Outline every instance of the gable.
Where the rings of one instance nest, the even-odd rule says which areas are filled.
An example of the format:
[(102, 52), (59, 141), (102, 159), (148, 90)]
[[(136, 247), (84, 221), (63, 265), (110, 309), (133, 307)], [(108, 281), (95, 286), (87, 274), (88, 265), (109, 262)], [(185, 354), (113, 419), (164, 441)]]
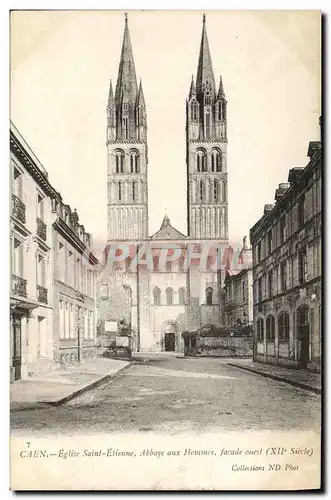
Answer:
[(166, 226), (157, 231), (155, 234), (151, 236), (151, 239), (167, 240), (169, 239), (171, 240), (184, 239), (187, 237), (184, 235), (179, 231), (175, 228), (169, 224), (169, 225)]

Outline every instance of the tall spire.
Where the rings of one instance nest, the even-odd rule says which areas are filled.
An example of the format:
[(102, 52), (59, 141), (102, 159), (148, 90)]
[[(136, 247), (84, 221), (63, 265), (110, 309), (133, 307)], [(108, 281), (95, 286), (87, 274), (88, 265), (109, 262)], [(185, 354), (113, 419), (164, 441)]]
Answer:
[(196, 90), (199, 95), (203, 90), (204, 84), (208, 81), (212, 95), (215, 95), (216, 90), (215, 81), (210, 52), (207, 34), (206, 25), (205, 13), (203, 16), (203, 25), (201, 41), (196, 83)]
[(117, 82), (115, 96), (116, 101), (119, 102), (122, 96), (123, 91), (126, 89), (131, 98), (134, 102), (137, 94), (137, 82), (134, 61), (131, 42), (128, 24), (127, 14), (125, 14), (125, 24), (122, 48), (121, 57), (119, 65), (118, 77)]

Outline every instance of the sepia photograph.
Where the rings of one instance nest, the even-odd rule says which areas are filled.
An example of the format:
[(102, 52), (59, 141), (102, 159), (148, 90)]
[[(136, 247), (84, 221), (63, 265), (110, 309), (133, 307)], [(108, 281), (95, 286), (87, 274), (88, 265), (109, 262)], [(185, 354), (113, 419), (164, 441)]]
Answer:
[(319, 10), (13, 10), (10, 14), (10, 354), (10, 490), (114, 491), (270, 491), (321, 490), (322, 351), (322, 201), (322, 16)]

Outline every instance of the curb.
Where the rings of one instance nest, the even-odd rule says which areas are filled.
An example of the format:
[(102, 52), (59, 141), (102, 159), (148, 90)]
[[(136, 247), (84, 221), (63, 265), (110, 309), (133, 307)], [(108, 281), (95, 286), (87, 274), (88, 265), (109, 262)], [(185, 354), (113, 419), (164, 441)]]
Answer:
[(119, 369), (115, 372), (108, 374), (95, 381), (90, 384), (89, 384), (61, 399), (53, 402), (48, 402), (49, 405), (54, 406), (59, 406), (66, 403), (71, 400), (89, 390), (93, 389), (102, 384), (110, 380), (116, 376), (118, 374), (129, 367), (131, 365), (129, 364)]
[(321, 394), (322, 390), (319, 388), (314, 387), (307, 384), (295, 381), (279, 376), (256, 370), (255, 369), (237, 365), (232, 363), (226, 363), (230, 366), (253, 373), (257, 374), (263, 377), (268, 378), (286, 383), (290, 385), (295, 386), (308, 391), (313, 392), (319, 395)]
[(20, 408), (14, 408), (10, 410), (12, 413), (22, 411), (34, 409), (39, 409), (45, 407), (54, 407), (60, 406), (88, 391), (95, 388), (100, 385), (114, 378), (121, 372), (126, 369), (130, 368), (131, 362), (129, 364), (121, 368), (114, 372), (110, 373), (91, 383), (81, 388), (58, 400), (54, 401), (44, 401), (29, 405), (29, 404), (24, 407)]

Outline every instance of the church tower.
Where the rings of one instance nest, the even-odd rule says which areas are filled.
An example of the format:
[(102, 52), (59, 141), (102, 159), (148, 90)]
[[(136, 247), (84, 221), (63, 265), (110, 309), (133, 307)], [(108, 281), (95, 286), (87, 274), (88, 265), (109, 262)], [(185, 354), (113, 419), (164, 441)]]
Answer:
[(147, 124), (145, 100), (141, 80), (138, 88), (127, 17), (125, 13), (125, 24), (123, 42), (116, 87), (114, 96), (112, 81), (110, 81), (107, 111), (107, 178), (108, 240), (141, 240), (147, 238), (148, 230), (147, 167), (148, 163), (147, 148)]
[(204, 14), (202, 34), (196, 81), (192, 80), (186, 106), (187, 162), (187, 201), (188, 237), (195, 239), (228, 239), (227, 167), (227, 104), (221, 77), (217, 91), (214, 75), (208, 41), (205, 16)]

